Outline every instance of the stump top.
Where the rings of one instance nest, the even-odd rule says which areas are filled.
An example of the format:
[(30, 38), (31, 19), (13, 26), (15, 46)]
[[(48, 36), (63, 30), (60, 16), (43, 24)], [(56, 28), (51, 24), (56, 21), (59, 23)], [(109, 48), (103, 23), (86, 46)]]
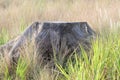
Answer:
[[(72, 30), (73, 27), (77, 29), (79, 29), (77, 28), (78, 26), (80, 30), (81, 28), (81, 30), (88, 29), (88, 27), (90, 31), (91, 30), (89, 26), (87, 22), (71, 22), (57, 21), (49, 21), (51, 22), (47, 21), (49, 22), (44, 22), (40, 23), (43, 24), (43, 29), (52, 29), (57, 30), (66, 31), (67, 30), (68, 31)], [(62, 29), (63, 30), (61, 30), (61, 29)]]
[(60, 21), (47, 21), (42, 23), (46, 23), (49, 24), (47, 23), (52, 24), (77, 24), (86, 23), (87, 25), (87, 22), (72, 22)]

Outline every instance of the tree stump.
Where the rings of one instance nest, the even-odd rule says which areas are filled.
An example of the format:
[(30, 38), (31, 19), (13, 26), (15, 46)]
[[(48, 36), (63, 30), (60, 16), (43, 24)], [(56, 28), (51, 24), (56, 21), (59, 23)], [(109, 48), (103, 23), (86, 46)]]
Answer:
[[(35, 53), (37, 54), (38, 60), (41, 60), (39, 56), (43, 56), (42, 57), (45, 63), (49, 61), (53, 58), (55, 52), (56, 58), (60, 58), (60, 60), (63, 59), (67, 59), (72, 53), (76, 48), (76, 51), (80, 53), (80, 50), (79, 45), (82, 45), (86, 51), (90, 49), (91, 41), (95, 36), (95, 32), (91, 29), (87, 22), (40, 22), (34, 22), (33, 24), (29, 26), (17, 40), (13, 40), (4, 45), (4, 47), (7, 46), (7, 48), (10, 47), (9, 56), (10, 56), (10, 60), (14, 62), (17, 62), (18, 59), (21, 54), (20, 53), (20, 48), (26, 44), (27, 43), (29, 43), (30, 44), (33, 40), (34, 42)], [(9, 47), (8, 43), (12, 43)], [(2, 46), (0, 49), (4, 49)], [(62, 57), (60, 57), (56, 56), (58, 55)], [(12, 48), (11, 46), (12, 44)]]

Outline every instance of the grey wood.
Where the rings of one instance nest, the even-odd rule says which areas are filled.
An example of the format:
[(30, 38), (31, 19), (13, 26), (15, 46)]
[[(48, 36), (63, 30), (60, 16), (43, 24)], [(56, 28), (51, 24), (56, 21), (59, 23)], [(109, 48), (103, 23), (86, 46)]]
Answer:
[(82, 45), (86, 51), (90, 49), (91, 43), (91, 38), (92, 40), (95, 36), (95, 33), (90, 27), (87, 22), (35, 22), (28, 26), (28, 27), (18, 38), (11, 41), (7, 43), (0, 47), (0, 51), (3, 55), (6, 48), (7, 46), (7, 50), (9, 47), (8, 53), (9, 56), (11, 61), (16, 62), (17, 62), (18, 59), (20, 55), (20, 48), (26, 44), (27, 43), (32, 43), (30, 42), (35, 41), (35, 52), (38, 56), (38, 58), (40, 58), (39, 56), (43, 55), (42, 56), (42, 58), (47, 61), (51, 60), (51, 59), (55, 53), (58, 59), (59, 57), (62, 61), (62, 58), (65, 59), (63, 58), (67, 59), (72, 53), (75, 49), (80, 53), (80, 50), (79, 45)]

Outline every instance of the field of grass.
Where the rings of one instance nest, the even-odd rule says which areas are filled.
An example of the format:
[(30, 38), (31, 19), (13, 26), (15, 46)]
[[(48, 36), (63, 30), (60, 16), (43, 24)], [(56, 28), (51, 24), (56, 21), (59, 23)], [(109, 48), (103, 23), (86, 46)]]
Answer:
[(74, 57), (75, 59), (73, 63), (70, 58), (66, 64), (66, 67), (61, 67), (63, 66), (58, 63), (56, 63), (57, 69), (47, 69), (47, 66), (43, 68), (36, 67), (36, 62), (34, 57), (33, 56), (31, 47), (26, 48), (24, 52), (24, 56), (19, 59), (18, 64), (14, 73), (9, 74), (7, 65), (7, 61), (6, 58), (0, 57), (0, 80), (13, 80), (13, 78), (16, 80), (120, 80), (120, 35), (119, 37), (120, 31), (120, 0), (0, 0), (0, 45), (4, 44), (11, 39), (22, 33), (24, 29), (30, 24), (35, 21), (87, 21), (90, 26), (95, 30), (98, 35), (99, 33), (99, 37), (97, 37), (95, 41), (92, 42), (92, 48), (90, 52), (90, 60), (87, 56), (86, 53), (83, 49), (82, 52), (82, 56), (78, 57), (76, 51)]

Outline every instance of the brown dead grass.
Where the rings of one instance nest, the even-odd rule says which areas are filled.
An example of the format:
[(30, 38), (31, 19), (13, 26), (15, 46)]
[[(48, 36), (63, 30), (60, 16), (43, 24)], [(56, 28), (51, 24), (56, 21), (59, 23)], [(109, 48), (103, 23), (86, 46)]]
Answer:
[(106, 27), (111, 25), (114, 23), (120, 23), (120, 8), (119, 10), (120, 4), (119, 6), (120, 2), (119, 0), (82, 0), (50, 0), (52, 1), (48, 0), (1, 0), (0, 3), (0, 28), (2, 28), (4, 27), (8, 29), (9, 33), (13, 36), (18, 34), (19, 33), (19, 29), (22, 25), (23, 26), (27, 27), (28, 24), (31, 24), (31, 22), (38, 21), (86, 21), (95, 29), (101, 28), (102, 27)]

